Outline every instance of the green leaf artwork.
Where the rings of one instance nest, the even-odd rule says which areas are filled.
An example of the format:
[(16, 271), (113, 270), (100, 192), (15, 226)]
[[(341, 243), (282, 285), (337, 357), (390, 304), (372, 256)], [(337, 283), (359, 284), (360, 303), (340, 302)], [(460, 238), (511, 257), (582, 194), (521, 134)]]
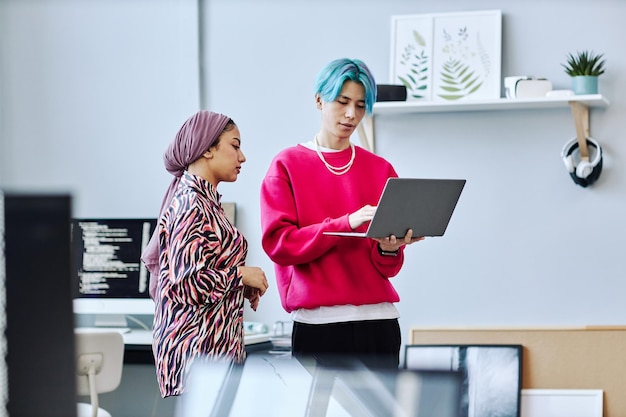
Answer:
[(444, 92), (438, 96), (447, 100), (457, 100), (473, 93), (479, 89), (483, 83), (478, 75), (466, 64), (459, 60), (448, 60), (443, 66), (440, 76), (441, 83), (440, 87)]
[[(405, 67), (405, 74), (396, 76), (407, 89), (408, 94), (413, 98), (420, 99), (426, 97), (428, 86), (428, 70), (429, 58), (426, 54), (424, 49), (426, 44), (419, 32), (414, 30), (413, 35), (416, 44), (410, 43), (405, 46), (404, 50), (399, 62)], [(421, 47), (419, 52), (417, 52), (418, 47)]]
[[(439, 75), (438, 96), (443, 99), (453, 101), (466, 97), (478, 91), (483, 84), (485, 77), (489, 74), (490, 58), (483, 48), (480, 40), (480, 36), (477, 35), (475, 48), (468, 43), (470, 38), (467, 28), (464, 27), (458, 30), (456, 36), (451, 35), (445, 29), (442, 34), (445, 41), (442, 52), (448, 56), (441, 69)], [(478, 55), (482, 64), (483, 69), (472, 67), (471, 63)]]

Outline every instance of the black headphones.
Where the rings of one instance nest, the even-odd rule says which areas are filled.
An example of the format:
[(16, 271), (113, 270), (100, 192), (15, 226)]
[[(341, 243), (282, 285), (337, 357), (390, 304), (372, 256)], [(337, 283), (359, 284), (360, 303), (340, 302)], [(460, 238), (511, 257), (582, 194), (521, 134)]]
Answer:
[(575, 137), (567, 142), (563, 148), (561, 156), (567, 169), (575, 183), (583, 187), (593, 184), (600, 176), (602, 169), (602, 149), (598, 143), (592, 138), (588, 137), (586, 139), (589, 151), (589, 158), (581, 158), (580, 153), (578, 139)]

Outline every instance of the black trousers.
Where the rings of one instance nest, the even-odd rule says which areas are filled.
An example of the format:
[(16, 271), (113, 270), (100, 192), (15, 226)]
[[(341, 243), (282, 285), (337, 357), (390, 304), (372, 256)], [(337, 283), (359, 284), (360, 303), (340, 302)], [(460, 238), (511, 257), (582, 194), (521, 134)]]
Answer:
[(399, 357), (401, 341), (400, 327), (397, 318), (388, 320), (376, 320), (344, 322), (327, 324), (307, 324), (294, 322), (292, 336), (292, 351), (293, 355), (300, 358), (309, 357), (321, 361), (333, 361), (333, 365), (358, 361), (370, 368), (386, 368), (397, 369), (399, 365)]

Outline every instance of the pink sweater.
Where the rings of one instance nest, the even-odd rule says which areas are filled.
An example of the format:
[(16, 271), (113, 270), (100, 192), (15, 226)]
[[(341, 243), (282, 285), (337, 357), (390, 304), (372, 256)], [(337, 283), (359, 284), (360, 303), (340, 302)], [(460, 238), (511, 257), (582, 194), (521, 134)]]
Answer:
[[(348, 215), (367, 204), (376, 205), (387, 179), (397, 175), (392, 165), (382, 158), (357, 146), (354, 163), (346, 174), (337, 176), (329, 171), (320, 160), (316, 152), (300, 144), (282, 151), (274, 158), (261, 185), (262, 246), (275, 265), (276, 280), (283, 308), (288, 312), (301, 308), (352, 304), (360, 305), (399, 301), (399, 297), (389, 280), (400, 271), (404, 260), (403, 247), (397, 256), (383, 256), (378, 253), (377, 242), (373, 239), (324, 235), (323, 231), (350, 231)], [(351, 149), (334, 153), (324, 153), (325, 160), (334, 166), (343, 166), (349, 161)], [(367, 223), (356, 230), (366, 231)]]

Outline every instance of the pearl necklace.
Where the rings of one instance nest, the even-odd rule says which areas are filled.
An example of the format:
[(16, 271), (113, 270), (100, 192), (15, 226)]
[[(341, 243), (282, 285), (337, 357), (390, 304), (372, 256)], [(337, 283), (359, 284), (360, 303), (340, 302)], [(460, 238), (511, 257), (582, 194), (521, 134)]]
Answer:
[(355, 157), (355, 149), (354, 145), (350, 142), (351, 152), (351, 157), (349, 161), (346, 165), (340, 167), (336, 167), (331, 165), (324, 159), (323, 155), (319, 149), (318, 138), (317, 133), (314, 137), (314, 143), (316, 147), (316, 152), (320, 159), (324, 164), (330, 172), (336, 175), (342, 175), (349, 171), (354, 161)]

